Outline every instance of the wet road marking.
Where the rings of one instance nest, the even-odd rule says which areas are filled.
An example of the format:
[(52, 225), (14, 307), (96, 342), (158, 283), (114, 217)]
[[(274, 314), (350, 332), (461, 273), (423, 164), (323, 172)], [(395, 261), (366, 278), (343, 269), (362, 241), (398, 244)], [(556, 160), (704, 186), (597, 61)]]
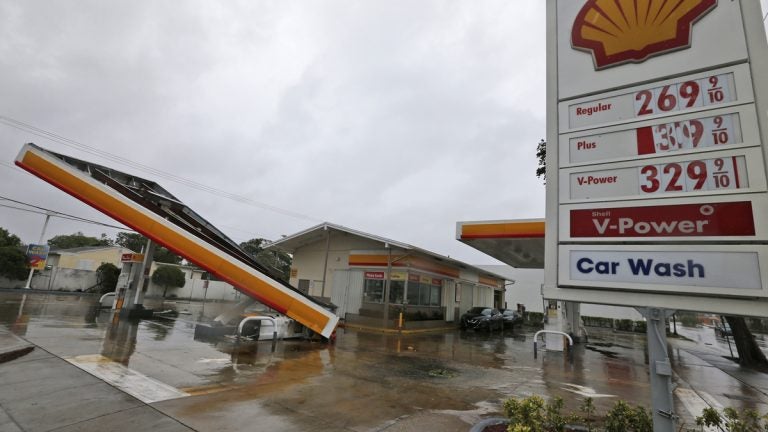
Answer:
[(567, 383), (563, 383), (565, 387), (562, 387), (563, 390), (571, 392), (585, 397), (596, 398), (607, 398), (616, 397), (616, 395), (608, 394), (600, 394), (596, 392), (593, 388)]
[(101, 355), (84, 355), (66, 358), (64, 360), (131, 395), (145, 403), (149, 403), (189, 396), (189, 394), (169, 385), (149, 377)]

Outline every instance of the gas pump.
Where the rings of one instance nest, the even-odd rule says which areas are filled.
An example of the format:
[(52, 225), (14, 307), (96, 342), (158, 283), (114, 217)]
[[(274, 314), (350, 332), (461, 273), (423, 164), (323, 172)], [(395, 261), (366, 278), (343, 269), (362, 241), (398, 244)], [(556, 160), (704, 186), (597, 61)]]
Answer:
[[(569, 334), (575, 342), (579, 342), (582, 338), (582, 333), (580, 309), (580, 303), (576, 302), (571, 302), (551, 300), (545, 300), (545, 321), (544, 330), (563, 332)], [(546, 348), (550, 351), (563, 351), (565, 347), (564, 337), (557, 334), (546, 334)]]
[(113, 304), (113, 308), (120, 317), (135, 318), (151, 318), (153, 314), (152, 310), (143, 308), (144, 293), (146, 293), (149, 281), (149, 276), (155, 244), (149, 239), (143, 254), (128, 253), (122, 255), (121, 260), (123, 266), (120, 273), (116, 287), (116, 296)]
[(135, 289), (140, 275), (142, 271), (142, 266), (144, 259), (144, 254), (126, 253), (121, 256), (122, 268), (116, 286), (116, 293), (113, 305), (113, 310), (120, 312), (124, 309), (131, 309), (134, 303)]

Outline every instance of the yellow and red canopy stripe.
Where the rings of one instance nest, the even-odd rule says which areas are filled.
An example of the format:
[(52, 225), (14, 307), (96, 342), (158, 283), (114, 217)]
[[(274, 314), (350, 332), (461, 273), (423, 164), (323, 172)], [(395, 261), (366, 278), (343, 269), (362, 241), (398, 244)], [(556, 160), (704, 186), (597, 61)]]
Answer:
[(339, 319), (331, 312), (292, 291), (286, 287), (166, 221), (148, 209), (133, 202), (114, 190), (42, 150), (27, 144), (21, 151), (16, 161), (17, 165), (84, 202), (192, 261), (235, 286), (243, 292), (270, 307), (296, 320), (325, 337), (330, 337)]
[(509, 222), (465, 224), (461, 226), (461, 239), (505, 238), (543, 238), (545, 234), (545, 225), (544, 221), (522, 221), (518, 222)]

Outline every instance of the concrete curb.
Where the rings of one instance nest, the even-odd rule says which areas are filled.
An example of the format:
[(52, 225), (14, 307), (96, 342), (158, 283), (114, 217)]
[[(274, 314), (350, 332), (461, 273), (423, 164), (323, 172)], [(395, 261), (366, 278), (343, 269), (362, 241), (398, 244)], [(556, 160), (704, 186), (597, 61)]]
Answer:
[(443, 327), (423, 329), (404, 330), (392, 329), (384, 329), (380, 328), (347, 323), (343, 323), (338, 326), (340, 328), (378, 333), (399, 334), (413, 334), (435, 332), (441, 332), (457, 330), (457, 327)]
[(28, 342), (11, 333), (4, 332), (0, 332), (0, 364), (16, 359), (25, 355), (34, 350), (35, 346)]
[(0, 350), (0, 364), (16, 359), (28, 354), (33, 351), (35, 347), (30, 345), (30, 346), (23, 347), (7, 350)]

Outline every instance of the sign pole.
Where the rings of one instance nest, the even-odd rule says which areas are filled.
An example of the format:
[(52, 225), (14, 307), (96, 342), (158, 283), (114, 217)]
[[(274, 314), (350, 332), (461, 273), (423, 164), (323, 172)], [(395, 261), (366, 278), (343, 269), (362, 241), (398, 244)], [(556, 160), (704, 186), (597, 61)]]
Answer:
[[(39, 239), (38, 244), (42, 244), (44, 237), (51, 215), (50, 213), (46, 213), (45, 221)], [(24, 288), (27, 289), (31, 289), (31, 282), (34, 274), (35, 268), (30, 268), (29, 275), (26, 284)]]
[(654, 308), (638, 309), (644, 316), (647, 322), (647, 334), (648, 356), (650, 375), (653, 428), (654, 432), (674, 432), (677, 417), (674, 413), (674, 406), (672, 390), (673, 386), (671, 378), (672, 370), (668, 353), (666, 333), (666, 319), (672, 315), (675, 311)]

